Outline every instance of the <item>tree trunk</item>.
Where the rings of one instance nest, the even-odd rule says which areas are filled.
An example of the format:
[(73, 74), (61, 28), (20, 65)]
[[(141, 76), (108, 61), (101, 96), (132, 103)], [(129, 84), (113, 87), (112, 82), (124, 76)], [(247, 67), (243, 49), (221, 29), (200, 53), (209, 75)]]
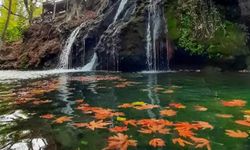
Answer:
[(11, 12), (12, 0), (9, 0), (8, 12), (5, 24), (2, 34), (2, 39), (4, 42), (6, 34), (8, 28), (11, 15)]

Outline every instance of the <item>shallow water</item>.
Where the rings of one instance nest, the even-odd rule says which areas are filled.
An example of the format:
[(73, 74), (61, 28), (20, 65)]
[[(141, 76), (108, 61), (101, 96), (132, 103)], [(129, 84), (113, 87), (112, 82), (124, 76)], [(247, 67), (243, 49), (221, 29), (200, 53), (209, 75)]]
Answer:
[[(180, 122), (205, 121), (211, 124), (215, 128), (195, 131), (196, 137), (207, 138), (210, 142), (211, 148), (215, 150), (250, 150), (250, 142), (249, 138), (233, 138), (226, 135), (224, 130), (240, 130), (249, 134), (250, 127), (236, 124), (234, 120), (244, 120), (244, 114), (242, 111), (250, 109), (250, 74), (238, 73), (219, 73), (215, 74), (195, 73), (107, 73), (103, 72), (83, 73), (76, 72), (70, 73), (56, 72), (56, 74), (44, 74), (41, 76), (22, 78), (8, 78), (8, 83), (6, 78), (0, 80), (0, 149), (20, 149), (25, 150), (30, 148), (37, 149), (51, 149), (74, 150), (78, 149), (99, 150), (107, 147), (107, 138), (115, 134), (106, 129), (97, 129), (93, 131), (87, 128), (76, 128), (72, 123), (87, 123), (95, 119), (92, 114), (87, 114), (78, 109), (83, 103), (98, 107), (107, 108), (124, 113), (123, 119), (133, 119), (137, 120), (149, 118), (163, 119), (171, 121), (175, 123)], [(161, 149), (195, 149), (195, 145), (187, 146), (183, 148), (177, 144), (172, 144), (172, 139), (179, 137), (174, 131), (169, 134), (144, 134), (139, 132), (140, 126), (135, 127), (128, 125), (129, 130), (123, 133), (130, 136), (130, 138), (139, 141), (136, 148), (130, 147), (128, 148), (141, 150), (150, 149), (155, 149), (147, 143), (153, 138), (163, 138), (167, 146)], [(142, 102), (149, 104), (159, 105), (159, 107), (153, 109), (139, 110), (132, 108), (117, 108), (124, 103)], [(159, 111), (164, 109), (172, 103), (180, 103), (186, 106), (184, 109), (168, 108), (176, 111), (178, 115), (169, 117), (164, 117), (160, 115)], [(248, 102), (245, 107), (226, 107), (221, 104), (221, 100), (231, 100), (234, 99), (242, 99)], [(114, 116), (107, 119), (112, 124), (106, 127), (111, 128), (115, 126), (124, 126), (118, 116)], [(71, 121), (66, 121), (60, 124), (54, 121), (61, 116), (73, 117)], [(215, 116), (218, 114), (231, 114), (234, 118), (222, 118)], [(53, 114), (55, 117), (51, 119), (46, 119), (39, 117), (46, 114)], [(205, 107), (207, 111), (198, 111), (193, 107), (197, 105)], [(84, 102), (76, 101), (83, 98)], [(182, 137), (190, 142), (190, 139)], [(9, 73), (5, 72), (5, 76)]]

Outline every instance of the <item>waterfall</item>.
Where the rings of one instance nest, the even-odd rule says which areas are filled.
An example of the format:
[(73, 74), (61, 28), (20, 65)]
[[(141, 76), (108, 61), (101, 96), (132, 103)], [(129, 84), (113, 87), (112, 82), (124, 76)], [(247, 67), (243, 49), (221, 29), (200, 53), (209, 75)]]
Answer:
[(148, 7), (148, 16), (147, 31), (147, 35), (146, 40), (147, 38), (146, 51), (147, 60), (148, 70), (151, 71), (155, 71), (159, 70), (158, 57), (159, 57), (160, 45), (157, 45), (159, 41), (157, 41), (159, 38), (162, 30), (161, 27), (162, 23), (161, 12), (162, 11), (159, 6), (158, 4), (162, 1), (160, 0), (150, 0), (150, 3)]
[(124, 9), (125, 5), (127, 4), (128, 0), (121, 0), (121, 1), (118, 8), (116, 15), (115, 15), (113, 23), (115, 23), (117, 20), (120, 14), (121, 14)]
[(89, 63), (85, 65), (82, 69), (84, 71), (91, 71), (95, 69), (98, 59), (97, 55), (95, 52), (92, 58)]
[(82, 24), (76, 28), (71, 34), (67, 40), (65, 45), (60, 56), (59, 68), (68, 69), (69, 69), (69, 60), (71, 52), (72, 46), (73, 45), (76, 38), (79, 32), (82, 27)]

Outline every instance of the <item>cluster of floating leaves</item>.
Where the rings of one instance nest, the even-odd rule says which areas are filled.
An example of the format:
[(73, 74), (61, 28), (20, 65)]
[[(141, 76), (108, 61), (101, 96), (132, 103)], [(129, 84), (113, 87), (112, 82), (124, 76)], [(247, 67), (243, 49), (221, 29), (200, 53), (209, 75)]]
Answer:
[(28, 85), (27, 87), (19, 89), (15, 93), (16, 98), (15, 100), (15, 104), (25, 104), (30, 103), (34, 105), (38, 105), (50, 103), (53, 102), (50, 100), (46, 100), (48, 99), (43, 100), (35, 97), (37, 97), (40, 95), (45, 95), (43, 94), (49, 93), (53, 91), (57, 90), (58, 86), (58, 81), (56, 80), (44, 80), (42, 81), (38, 81)]
[[(167, 142), (157, 136), (170, 134), (174, 137), (171, 142), (182, 147), (188, 146), (192, 146), (196, 148), (205, 148), (211, 150), (211, 144), (209, 139), (203, 138), (197, 136), (197, 132), (201, 130), (213, 130), (214, 126), (209, 123), (204, 121), (182, 122), (172, 122), (168, 120), (164, 119), (141, 119), (137, 120), (133, 119), (127, 119), (123, 112), (116, 111), (112, 109), (99, 107), (93, 107), (88, 104), (83, 100), (75, 100), (80, 105), (75, 108), (79, 110), (86, 114), (92, 116), (95, 120), (88, 122), (82, 122), (72, 123), (72, 126), (79, 128), (86, 128), (94, 131), (97, 129), (108, 129), (111, 133), (115, 133), (117, 135), (110, 136), (107, 140), (107, 145), (105, 150), (113, 150), (117, 149), (126, 150), (130, 147), (137, 147), (138, 141), (129, 136), (123, 133), (131, 129), (131, 127), (136, 128), (139, 134), (155, 135), (148, 143), (151, 146), (156, 148), (159, 147), (163, 147), (167, 145)], [(180, 103), (170, 103), (168, 106), (160, 110), (159, 114), (164, 117), (172, 117), (177, 115), (177, 109), (184, 109), (187, 107)], [(120, 109), (125, 109), (130, 108), (140, 110), (160, 108), (160, 105), (154, 105), (138, 101), (140, 102), (126, 103), (122, 104), (117, 107)], [(72, 121), (72, 117), (62, 116), (58, 118), (51, 114), (46, 114), (41, 116), (41, 118), (48, 119), (53, 119), (53, 123), (60, 124), (66, 122)], [(233, 138), (246, 138), (250, 135), (247, 132), (239, 130), (230, 130), (225, 130), (225, 134)], [(243, 107), (246, 105), (246, 101), (242, 100), (233, 100), (229, 101), (221, 101), (221, 104), (226, 107)], [(250, 110), (243, 110), (246, 119), (242, 120), (236, 120), (235, 123), (245, 126), (250, 127), (250, 121), (249, 117), (250, 113)], [(121, 123), (119, 126), (113, 126), (111, 122), (107, 121), (112, 118), (116, 118), (117, 121)], [(197, 111), (207, 111), (206, 107), (199, 105), (195, 105), (194, 108)], [(234, 116), (230, 114), (216, 114), (217, 117), (224, 118), (231, 118)]]

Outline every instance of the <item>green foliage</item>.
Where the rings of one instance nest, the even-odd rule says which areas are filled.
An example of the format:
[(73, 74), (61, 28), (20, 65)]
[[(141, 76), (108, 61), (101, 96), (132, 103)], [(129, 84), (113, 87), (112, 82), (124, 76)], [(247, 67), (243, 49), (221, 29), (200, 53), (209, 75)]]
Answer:
[[(23, 0), (12, 0), (11, 12), (12, 12), (6, 34), (6, 38), (4, 39), (8, 42), (11, 42), (16, 41), (21, 39), (24, 31), (28, 28), (29, 24), (28, 18), (28, 14), (26, 10), (24, 5)], [(1, 6), (0, 7), (0, 33), (2, 33), (4, 28), (8, 13), (8, 10)], [(35, 17), (39, 17), (42, 12), (42, 8), (39, 6), (35, 6), (33, 12), (34, 10), (33, 15)], [(2, 3), (6, 8), (8, 5), (9, 0), (3, 0)], [(32, 4), (35, 5), (35, 2)], [(38, 0), (36, 1), (39, 2)]]
[(184, 48), (192, 54), (201, 54), (199, 55), (207, 54), (211, 57), (226, 56), (236, 55), (240, 55), (248, 53), (249, 51), (246, 45), (248, 38), (245, 28), (235, 23), (222, 19), (221, 15), (212, 2), (206, 3), (202, 0), (169, 0), (166, 7), (166, 14), (168, 22), (168, 26), (169, 34), (170, 39), (177, 41), (179, 47)]

